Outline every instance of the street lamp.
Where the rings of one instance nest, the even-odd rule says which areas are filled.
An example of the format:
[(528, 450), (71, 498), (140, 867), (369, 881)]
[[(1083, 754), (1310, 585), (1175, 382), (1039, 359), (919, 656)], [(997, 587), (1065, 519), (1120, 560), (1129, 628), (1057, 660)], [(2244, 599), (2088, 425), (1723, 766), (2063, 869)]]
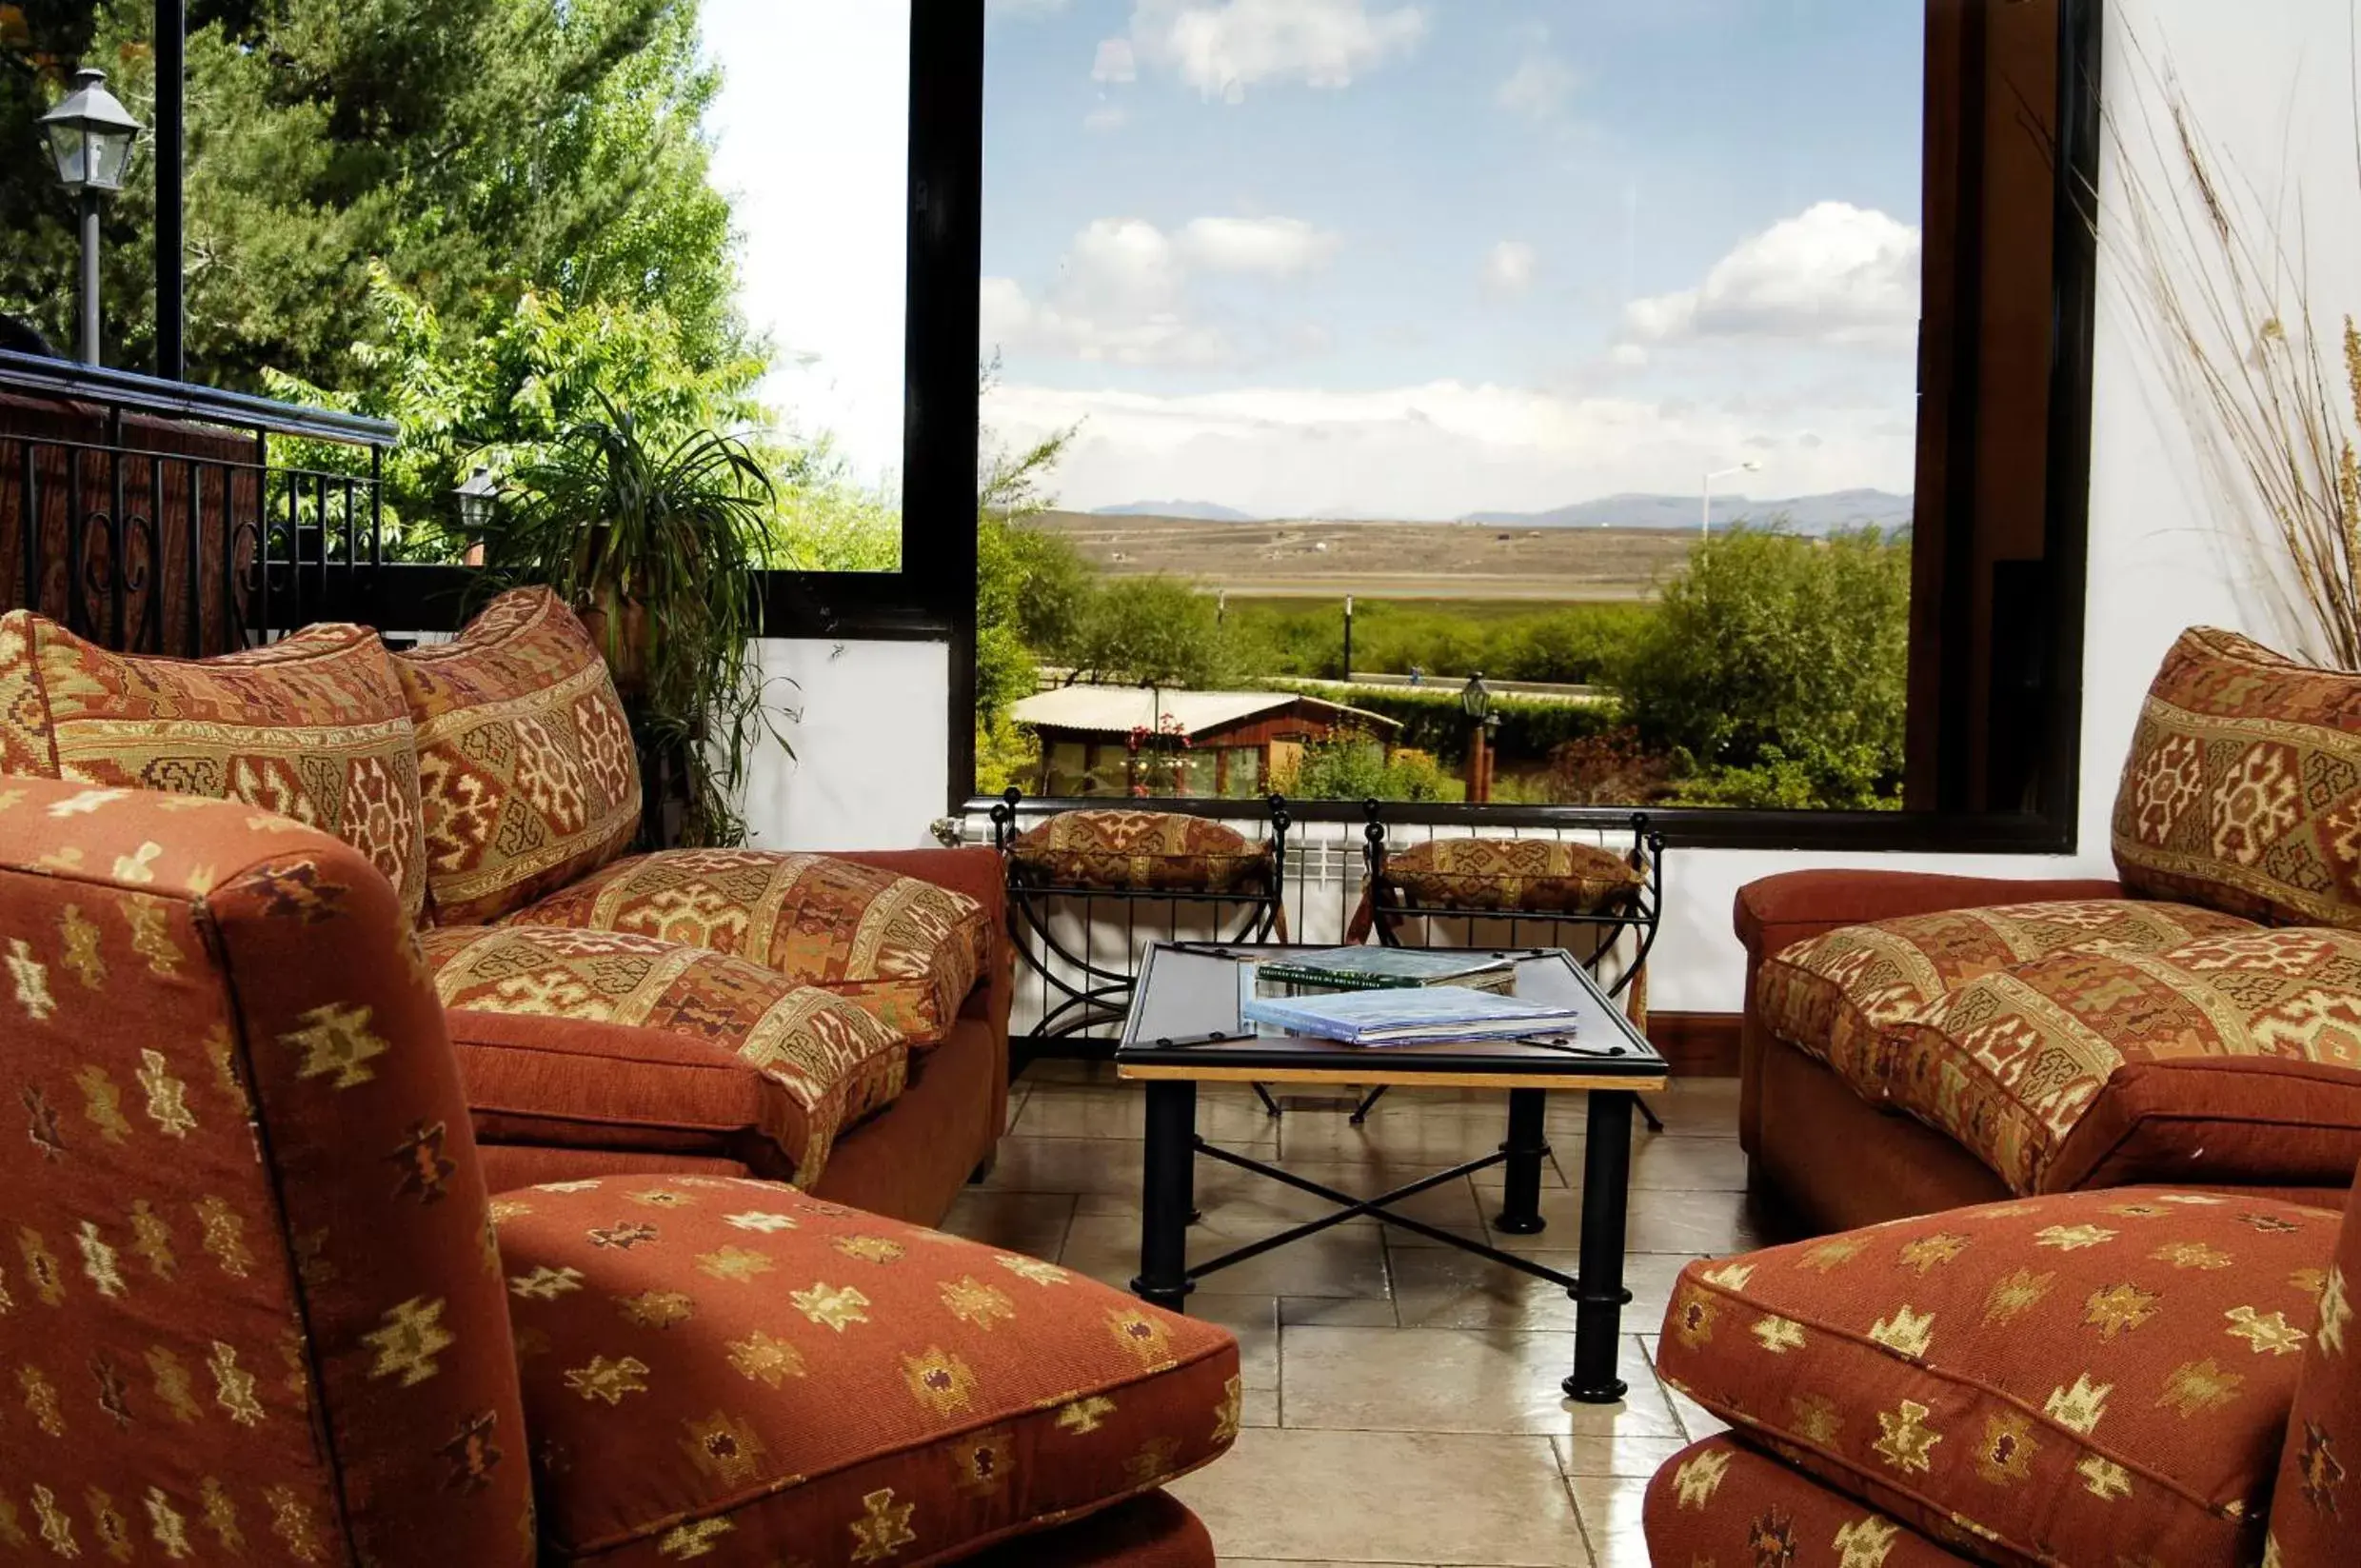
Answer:
[(82, 280), (80, 357), (88, 365), (100, 363), (99, 214), (102, 198), (121, 190), (140, 125), (106, 89), (104, 72), (84, 69), (74, 74), (71, 92), (42, 119), (60, 183), (79, 199), (80, 211)]
[(474, 466), (468, 478), (453, 489), (463, 538), (467, 542), (464, 558), (466, 565), (482, 566), (485, 552), (484, 541), (493, 520), (501, 486), (487, 467)]
[(1492, 695), (1480, 672), (1476, 671), (1460, 694), (1460, 705), (1470, 725), (1468, 797), (1471, 804), (1485, 804), (1489, 800), (1491, 771), (1487, 751), (1489, 733), (1497, 718), (1492, 709)]
[(1704, 474), (1702, 487), (1703, 499), (1700, 532), (1701, 542), (1709, 540), (1713, 486), (1716, 480), (1743, 473), (1758, 472), (1762, 466), (1761, 461), (1750, 459), (1737, 466), (1718, 470), (1709, 470)]

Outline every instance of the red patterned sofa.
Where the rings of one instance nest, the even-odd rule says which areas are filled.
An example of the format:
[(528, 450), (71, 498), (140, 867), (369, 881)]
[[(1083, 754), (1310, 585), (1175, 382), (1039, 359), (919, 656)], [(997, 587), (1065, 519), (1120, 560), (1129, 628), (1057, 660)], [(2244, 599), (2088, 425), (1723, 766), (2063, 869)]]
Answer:
[(2361, 1503), (2361, 1370), (2351, 1287), (2361, 1276), (2361, 1209), (2338, 1213), (2260, 1198), (2164, 1186), (2056, 1195), (1961, 1209), (1689, 1267), (1678, 1280), (1662, 1327), (1657, 1364), (1665, 1379), (1732, 1427), (1672, 1457), (1650, 1483), (1643, 1524), (1656, 1563), (1831, 1563), (1852, 1568), (1928, 1568), (1963, 1562), (2110, 1568), (2336, 1568), (2357, 1560), (2351, 1523)]
[(748, 849), (625, 854), (638, 830), (641, 795), (633, 744), (606, 668), (582, 625), (545, 589), (498, 598), (453, 642), (390, 654), (367, 627), (315, 625), (268, 647), (200, 662), (118, 656), (24, 610), (0, 617), (0, 771), (239, 801), (329, 830), (358, 849), (387, 877), (425, 943), (446, 1005), (488, 1178), (497, 1186), (558, 1178), (668, 1172), (789, 1179), (819, 1196), (921, 1223), (940, 1220), (970, 1172), (991, 1156), (1005, 1119), (1009, 977), (998, 859), (983, 848), (821, 857)]
[(1159, 1487), (1223, 1452), (1237, 1434), (1240, 1382), (1233, 1340), (1046, 1263), (866, 1215), (781, 1184), (701, 1174), (557, 1181), (489, 1198), (433, 979), (397, 890), (349, 845), (251, 805), (26, 778), (0, 784), (0, 1073), (12, 1121), (0, 1145), (0, 1359), (9, 1370), (0, 1430), (0, 1560), (371, 1563), (387, 1568), (681, 1563), (907, 1568), (939, 1563), (1213, 1568), (1204, 1529)]
[(2019, 1196), (2152, 1181), (2204, 1184), (2341, 1207), (2361, 1150), (2361, 676), (2301, 667), (2231, 632), (2188, 631), (2168, 654), (2140, 716), (2115, 802), (2112, 839), (2120, 880), (2038, 882), (1817, 870), (1768, 878), (1740, 889), (1735, 920), (1748, 957), (1740, 1130), (1755, 1182), (1815, 1233)]

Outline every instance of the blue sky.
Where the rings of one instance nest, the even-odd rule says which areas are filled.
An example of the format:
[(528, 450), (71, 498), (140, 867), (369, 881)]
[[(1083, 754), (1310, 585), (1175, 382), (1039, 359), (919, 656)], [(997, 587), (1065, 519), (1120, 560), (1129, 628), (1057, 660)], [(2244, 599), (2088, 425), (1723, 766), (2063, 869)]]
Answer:
[[(1005, 441), (1081, 425), (1059, 487), (1078, 506), (1150, 499), (1209, 500), (1274, 515), (1450, 516), (1479, 509), (1544, 507), (1622, 490), (1694, 491), (1702, 469), (1757, 460), (1756, 495), (1911, 485), (1923, 8), (1883, 0), (994, 0), (988, 37), (982, 348), (1003, 358), (985, 418)], [(900, 84), (887, 78), (904, 8), (864, 0), (708, 0), (707, 38), (721, 61), (799, 59), (795, 81), (729, 82), (717, 119), (717, 165), (741, 196), (751, 310), (784, 344), (818, 355), (782, 393), (806, 426), (839, 427), (861, 465), (889, 466), (892, 441), (878, 414), (899, 371), (899, 310), (887, 347), (881, 296), (901, 284), (899, 221), (855, 230), (811, 197), (815, 167), (831, 190), (899, 159)], [(827, 262), (807, 255), (815, 217), (832, 248)], [(769, 214), (792, 203), (805, 231)]]

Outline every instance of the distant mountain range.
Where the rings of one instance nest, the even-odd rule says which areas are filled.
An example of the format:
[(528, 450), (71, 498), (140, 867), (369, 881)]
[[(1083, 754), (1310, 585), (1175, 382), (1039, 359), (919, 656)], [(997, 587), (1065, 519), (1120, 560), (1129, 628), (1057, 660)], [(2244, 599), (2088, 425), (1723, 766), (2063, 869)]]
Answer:
[(1224, 523), (1249, 523), (1262, 520), (1245, 512), (1210, 503), (1176, 501), (1172, 502), (1139, 502), (1096, 508), (1093, 515), (1107, 516), (1140, 516)]
[[(1817, 495), (1761, 500), (1739, 494), (1714, 497), (1713, 525), (1721, 528), (1744, 519), (1763, 525), (1778, 519), (1791, 531), (1815, 536), (1873, 525), (1893, 529), (1910, 525), (1915, 507), (1912, 497), (1870, 488), (1855, 488)], [(1534, 528), (1608, 526), (1653, 529), (1695, 529), (1699, 524), (1699, 496), (1621, 493), (1539, 512), (1485, 511), (1470, 514), (1457, 521), (1482, 526)], [(1136, 502), (1096, 508), (1094, 516), (1141, 517), (1218, 523), (1300, 521), (1381, 521), (1368, 518), (1265, 519), (1231, 507), (1206, 502)]]

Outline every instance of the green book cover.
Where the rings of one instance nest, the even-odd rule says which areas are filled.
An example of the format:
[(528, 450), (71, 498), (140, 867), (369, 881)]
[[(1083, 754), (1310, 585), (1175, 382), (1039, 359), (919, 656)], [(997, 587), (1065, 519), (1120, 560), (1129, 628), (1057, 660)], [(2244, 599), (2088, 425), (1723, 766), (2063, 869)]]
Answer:
[(1513, 989), (1515, 969), (1511, 960), (1487, 952), (1427, 951), (1372, 946), (1346, 946), (1312, 951), (1260, 965), (1260, 978), (1275, 982), (1319, 986), (1336, 990), (1405, 989), (1449, 984), (1502, 993)]

